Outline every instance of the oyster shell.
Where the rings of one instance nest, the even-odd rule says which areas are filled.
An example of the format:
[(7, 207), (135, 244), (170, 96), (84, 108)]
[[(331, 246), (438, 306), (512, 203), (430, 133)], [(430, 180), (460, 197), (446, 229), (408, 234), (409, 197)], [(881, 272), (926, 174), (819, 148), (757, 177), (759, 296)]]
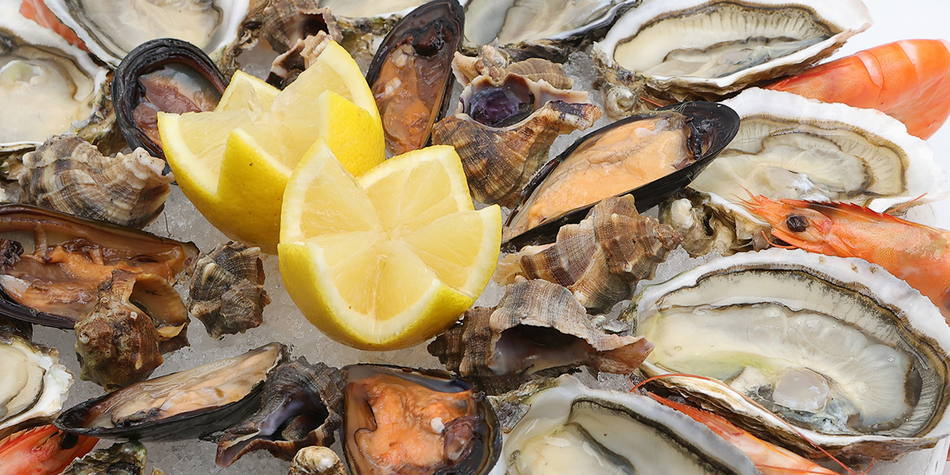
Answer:
[[(0, 439), (27, 427), (50, 422), (61, 410), (69, 388), (72, 383), (73, 376), (59, 361), (58, 351), (33, 344), (28, 337), (5, 326), (0, 331), (0, 364), (4, 368), (2, 382), (0, 388)], [(0, 317), (4, 324), (8, 323), (5, 318)]]
[(60, 21), (74, 31), (96, 57), (115, 68), (129, 52), (147, 41), (162, 38), (175, 38), (195, 45), (210, 55), (233, 41), (238, 30), (238, 26), (248, 13), (249, 0), (175, 0), (156, 2), (145, 0), (45, 0), (47, 5)]
[(562, 376), (556, 385), (530, 395), (520, 403), (530, 405), (528, 410), (505, 438), (503, 455), (491, 475), (552, 473), (552, 467), (557, 467), (556, 473), (589, 473), (591, 467), (599, 467), (598, 473), (632, 473), (643, 475), (678, 474), (760, 474), (751, 460), (731, 444), (688, 416), (665, 406), (648, 397), (630, 393), (589, 389), (571, 376)]
[(263, 264), (260, 258), (260, 248), (247, 246), (237, 243), (229, 242), (216, 247), (207, 254), (199, 256), (189, 272), (193, 275), (190, 286), (188, 305), (189, 312), (201, 321), (212, 338), (220, 338), (224, 334), (242, 333), (249, 328), (255, 328), (263, 323), (263, 307), (271, 302), (263, 288), (264, 278)]
[[(881, 112), (806, 99), (791, 93), (753, 88), (723, 102), (739, 114), (741, 121), (737, 136), (722, 152), (716, 162), (699, 174), (690, 186), (701, 191), (715, 194), (731, 204), (729, 210), (739, 214), (739, 201), (749, 196), (746, 192), (775, 199), (790, 199), (851, 202), (881, 212), (910, 203), (923, 203), (941, 200), (950, 194), (950, 186), (946, 174), (934, 160), (934, 151), (926, 142), (908, 134), (903, 124)], [(741, 216), (752, 222), (762, 222), (743, 212)]]
[(410, 473), (459, 473), (483, 475), (494, 465), (501, 447), (501, 434), (495, 422), (494, 413), (481, 394), (475, 393), (470, 385), (443, 372), (369, 365), (352, 365), (344, 368), (348, 375), (344, 399), (343, 446), (348, 465), (355, 475)]
[(131, 385), (106, 395), (78, 404), (63, 412), (55, 421), (57, 427), (70, 432), (104, 438), (128, 438), (140, 440), (180, 440), (202, 436), (232, 426), (260, 408), (262, 385), (272, 370), (286, 358), (287, 349), (279, 343), (272, 343), (237, 356), (212, 362), (186, 370)]
[(142, 149), (137, 149), (128, 155), (120, 153), (112, 157), (105, 156), (94, 146), (76, 135), (63, 135), (50, 138), (35, 150), (22, 156), (23, 168), (17, 177), (22, 189), (19, 201), (68, 214), (141, 229), (161, 213), (173, 179), (170, 175), (162, 175), (163, 161), (151, 156)]
[(562, 226), (558, 232), (556, 242), (550, 245), (526, 246), (516, 253), (505, 256), (499, 264), (494, 279), (503, 284), (511, 284), (519, 276), (529, 279), (543, 279), (566, 287), (587, 310), (595, 313), (609, 309), (616, 303), (630, 298), (638, 280), (652, 278), (657, 265), (665, 260), (667, 254), (682, 242), (682, 236), (669, 226), (661, 224), (654, 218), (637, 214), (633, 196), (627, 196), (606, 198), (593, 207), (587, 217), (578, 224)]
[(600, 39), (618, 14), (637, 5), (640, 0), (468, 0), (465, 10), (467, 25), (465, 31), (465, 40), (468, 47), (493, 43), (518, 49), (523, 49), (534, 55), (543, 55), (559, 60), (564, 60), (572, 49), (583, 49), (592, 39)]
[(57, 34), (22, 16), (18, 9), (20, 2), (7, 1), (0, 3), (0, 93), (0, 153), (29, 150), (46, 140), (48, 136), (74, 131), (91, 140), (99, 138), (109, 130), (115, 118), (108, 103), (107, 80), (107, 69), (97, 65), (87, 53), (69, 44)]
[(287, 475), (349, 475), (342, 462), (334, 451), (326, 447), (318, 446), (313, 446), (300, 449), (294, 457)]
[(122, 443), (117, 443), (108, 448), (95, 450), (80, 459), (75, 460), (61, 473), (65, 475), (145, 475), (147, 453), (145, 446), (137, 441)]
[(569, 291), (562, 286), (541, 280), (528, 280), (508, 286), (505, 295), (496, 308), (476, 307), (466, 312), (461, 322), (438, 337), (428, 346), (429, 353), (435, 356), (451, 371), (471, 380), (480, 389), (491, 395), (510, 391), (529, 380), (555, 376), (585, 365), (595, 370), (613, 373), (628, 374), (637, 368), (653, 347), (646, 339), (610, 334), (597, 327)]
[[(727, 106), (710, 103), (683, 103), (669, 108), (626, 118), (597, 130), (581, 138), (559, 156), (542, 167), (525, 188), (520, 205), (508, 216), (503, 233), (503, 241), (519, 246), (538, 239), (550, 239), (561, 225), (580, 221), (595, 203), (610, 196), (630, 194), (635, 198), (638, 211), (643, 212), (665, 199), (687, 184), (732, 140), (738, 127), (738, 116)], [(632, 136), (639, 140), (628, 140)]]
[(112, 88), (112, 98), (121, 132), (131, 147), (142, 147), (154, 156), (165, 158), (156, 122), (158, 112), (182, 113), (213, 111), (229, 82), (205, 53), (191, 43), (171, 38), (161, 38), (142, 43), (126, 55), (116, 70)]
[[(644, 87), (653, 95), (671, 103), (701, 97), (714, 99), (738, 90), (752, 83), (802, 71), (810, 65), (832, 54), (848, 38), (870, 26), (871, 19), (867, 9), (860, 0), (844, 0), (832, 3), (814, 0), (740, 0), (644, 0), (638, 7), (630, 10), (619, 18), (602, 41), (594, 44), (592, 54), (601, 66), (606, 82), (632, 89), (632, 97), (639, 97)], [(635, 107), (632, 111), (610, 99), (615, 95), (607, 91), (608, 116), (619, 117), (639, 110)]]
[(456, 0), (436, 0), (419, 7), (401, 19), (384, 39), (367, 71), (366, 78), (378, 106), (388, 149), (393, 156), (421, 148), (428, 143), (433, 124), (446, 113), (453, 84), (450, 68), (453, 56), (461, 40), (465, 16)]
[(635, 324), (634, 334), (646, 336), (656, 347), (640, 369), (647, 375), (672, 373), (701, 375), (705, 378), (667, 375), (657, 382), (726, 414), (731, 421), (760, 437), (816, 458), (826, 450), (839, 457), (864, 461), (893, 459), (912, 449), (930, 446), (950, 434), (950, 417), (947, 413), (949, 328), (938, 310), (929, 300), (879, 267), (855, 258), (837, 258), (794, 250), (772, 249), (720, 258), (686, 272), (664, 283), (648, 287), (623, 316)]
[(245, 421), (208, 438), (218, 443), (216, 464), (225, 468), (250, 451), (266, 450), (276, 457), (289, 460), (302, 448), (315, 445), (328, 446), (334, 442), (334, 432), (342, 426), (343, 400), (343, 389), (346, 378), (345, 372), (319, 363), (311, 365), (303, 358), (277, 366), (264, 384), (262, 391), (262, 407)]
[[(198, 253), (194, 244), (165, 239), (145, 232), (75, 217), (23, 204), (0, 204), (0, 289), (3, 293), (0, 299), (0, 313), (25, 321), (64, 328), (72, 328), (80, 317), (91, 312), (97, 301), (97, 290), (100, 284), (110, 279), (115, 268), (131, 272), (156, 275), (172, 284), (177, 274), (183, 270), (186, 260)], [(146, 305), (150, 302), (143, 294), (141, 302)]]
[(497, 203), (509, 207), (517, 203), (521, 191), (529, 179), (548, 158), (550, 147), (559, 135), (589, 128), (602, 114), (599, 107), (591, 103), (585, 91), (570, 91), (572, 81), (559, 65), (538, 58), (509, 64), (507, 58), (490, 46), (485, 46), (479, 58), (475, 59), (456, 54), (452, 67), (464, 85), (455, 114), (436, 123), (432, 131), (432, 143), (453, 145), (460, 156), (473, 197), (477, 201), (489, 204)]

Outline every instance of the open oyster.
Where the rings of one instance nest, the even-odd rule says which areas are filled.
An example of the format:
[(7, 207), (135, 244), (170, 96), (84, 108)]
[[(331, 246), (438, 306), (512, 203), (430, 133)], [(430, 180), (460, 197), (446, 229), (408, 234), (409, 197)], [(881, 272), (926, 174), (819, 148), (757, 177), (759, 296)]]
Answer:
[(501, 437), (491, 408), (480, 393), (475, 393), (469, 384), (440, 371), (429, 371), (370, 365), (352, 365), (344, 368), (348, 374), (344, 400), (343, 446), (347, 462), (354, 475), (383, 475), (409, 473), (458, 473), (485, 475), (494, 464), (500, 451)]
[(520, 247), (538, 238), (552, 238), (562, 224), (579, 222), (598, 201), (611, 196), (629, 194), (635, 197), (637, 210), (642, 212), (652, 207), (689, 183), (733, 138), (739, 125), (738, 116), (729, 108), (720, 104), (697, 102), (679, 104), (672, 107), (626, 118), (599, 129), (581, 138), (560, 155), (543, 166), (526, 186), (521, 202), (508, 218), (503, 231), (503, 239)]
[(35, 150), (23, 156), (23, 168), (18, 177), (22, 190), (19, 201), (72, 215), (141, 229), (161, 213), (173, 179), (171, 175), (163, 175), (164, 162), (148, 154), (141, 148), (127, 154), (119, 153), (111, 157), (105, 156), (95, 147), (77, 135), (63, 135), (50, 138)]
[(334, 451), (326, 447), (318, 446), (311, 446), (300, 449), (295, 455), (288, 471), (288, 475), (348, 475), (349, 473), (344, 466), (342, 461)]
[(669, 375), (656, 382), (727, 415), (735, 423), (760, 437), (814, 457), (822, 456), (814, 444), (842, 458), (885, 460), (901, 456), (906, 450), (931, 446), (950, 433), (950, 415), (948, 411), (950, 329), (936, 307), (926, 298), (879, 267), (857, 258), (837, 258), (795, 250), (771, 249), (767, 251), (740, 253), (701, 265), (661, 284), (648, 287), (623, 317), (635, 324), (634, 334), (643, 335), (657, 346), (640, 368), (648, 375), (672, 373), (699, 375), (703, 378)]
[[(620, 87), (606, 92), (607, 112), (610, 117), (621, 117), (640, 109), (637, 98), (647, 89), (650, 94), (670, 103), (698, 97), (718, 98), (755, 82), (795, 73), (832, 54), (848, 38), (870, 26), (871, 20), (867, 9), (860, 0), (844, 0), (833, 2), (813, 0), (739, 0), (646, 0), (619, 18), (602, 41), (594, 44), (592, 54), (601, 65), (607, 83)], [(628, 99), (632, 104), (617, 102)]]
[(751, 460), (731, 444), (688, 416), (663, 405), (648, 397), (630, 393), (595, 390), (586, 387), (572, 376), (562, 376), (555, 385), (519, 401), (522, 395), (515, 393), (501, 398), (510, 403), (528, 404), (529, 408), (505, 438), (503, 456), (490, 475), (523, 475), (553, 473), (591, 473), (591, 467), (599, 467), (598, 473), (650, 475), (676, 474), (681, 475), (737, 474), (750, 475), (760, 473)]
[(496, 308), (475, 307), (466, 312), (461, 322), (438, 337), (428, 347), (428, 351), (439, 359), (451, 371), (473, 381), (478, 388), (491, 395), (510, 391), (529, 380), (555, 376), (585, 365), (594, 370), (628, 375), (637, 368), (653, 347), (643, 338), (611, 334), (596, 326), (567, 288), (542, 280), (528, 280), (508, 286), (505, 295)]
[(0, 388), (0, 439), (26, 427), (49, 422), (60, 412), (68, 390), (72, 383), (72, 376), (65, 366), (59, 363), (59, 355), (55, 349), (48, 349), (34, 344), (24, 335), (5, 326), (0, 332), (0, 367), (4, 368)]
[(0, 96), (0, 153), (27, 150), (43, 142), (47, 137), (72, 131), (81, 133), (88, 139), (100, 138), (111, 126), (115, 118), (108, 106), (108, 94), (106, 90), (107, 69), (97, 65), (87, 53), (69, 44), (55, 33), (22, 16), (18, 9), (20, 1), (5, 1), (0, 4)]
[(185, 439), (201, 436), (229, 427), (242, 420), (260, 407), (262, 385), (272, 370), (286, 358), (287, 349), (279, 343), (272, 343), (237, 356), (212, 362), (186, 370), (131, 385), (101, 397), (81, 403), (63, 412), (55, 421), (56, 426), (69, 432), (103, 438), (133, 438), (138, 440)]
[(147, 41), (160, 38), (176, 38), (193, 44), (210, 54), (222, 48), (233, 40), (240, 23), (248, 13), (249, 0), (174, 0), (157, 2), (146, 0), (44, 0), (47, 5), (60, 21), (74, 31), (94, 55), (113, 67), (117, 67), (126, 54)]
[[(117, 443), (108, 448), (95, 450), (80, 459), (74, 460), (61, 474), (66, 475), (145, 475), (147, 451), (144, 445), (137, 441)], [(156, 475), (161, 472), (152, 471), (150, 475)]]

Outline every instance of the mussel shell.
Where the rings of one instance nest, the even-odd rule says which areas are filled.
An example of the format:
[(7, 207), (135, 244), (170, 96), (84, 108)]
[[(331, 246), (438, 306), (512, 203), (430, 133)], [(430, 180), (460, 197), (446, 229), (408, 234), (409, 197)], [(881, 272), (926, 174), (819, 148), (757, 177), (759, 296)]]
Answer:
[[(355, 458), (359, 455), (353, 452), (350, 439), (357, 428), (352, 428), (352, 420), (359, 411), (348, 406), (355, 403), (365, 404), (361, 396), (351, 394), (351, 385), (368, 378), (380, 375), (393, 376), (424, 387), (431, 390), (448, 393), (454, 393), (472, 390), (473, 386), (469, 383), (441, 370), (423, 369), (414, 369), (387, 365), (355, 364), (343, 368), (347, 373), (347, 383), (344, 396), (343, 448), (346, 460), (351, 472), (355, 475), (367, 475), (359, 471)], [(476, 392), (474, 396), (478, 421), (473, 436), (478, 439), (468, 455), (456, 465), (439, 469), (433, 472), (437, 475), (462, 474), (481, 475), (487, 474), (497, 461), (502, 449), (502, 433), (494, 412), (484, 395)]]
[[(622, 194), (634, 195), (637, 211), (642, 213), (658, 204), (686, 186), (732, 141), (739, 129), (739, 117), (732, 109), (719, 103), (703, 102), (685, 102), (658, 109), (659, 111), (670, 110), (680, 112), (688, 117), (687, 121), (692, 131), (690, 148), (695, 152), (695, 162), (663, 177)], [(614, 128), (624, 126), (629, 123), (653, 117), (655, 113), (650, 112), (631, 116), (608, 125), (582, 137), (557, 157), (544, 165), (532, 178), (522, 192), (520, 204), (509, 216), (505, 224), (510, 225), (533, 193), (558, 165), (564, 161), (586, 141)], [(551, 242), (556, 237), (557, 231), (562, 225), (580, 223), (596, 202), (570, 211), (507, 239), (504, 243), (518, 248), (531, 244)]]
[[(198, 247), (190, 242), (186, 243), (160, 237), (144, 231), (124, 227), (109, 223), (77, 217), (25, 204), (7, 203), (0, 205), (0, 235), (10, 232), (33, 232), (37, 229), (43, 229), (49, 242), (54, 242), (53, 236), (65, 236), (64, 242), (70, 238), (83, 238), (91, 242), (125, 251), (141, 259), (151, 258), (149, 251), (164, 252), (179, 246), (186, 260), (198, 254)], [(52, 327), (72, 329), (76, 321), (71, 318), (39, 311), (14, 301), (0, 286), (0, 314), (19, 320)]]
[(401, 19), (387, 35), (380, 45), (367, 70), (366, 79), (372, 90), (379, 79), (382, 67), (393, 50), (410, 40), (417, 55), (429, 57), (438, 55), (441, 66), (429, 68), (418, 72), (434, 75), (436, 79), (423, 79), (421, 82), (442, 88), (442, 96), (433, 106), (423, 145), (428, 143), (432, 125), (447, 114), (454, 83), (454, 79), (451, 68), (452, 60), (461, 43), (464, 29), (464, 12), (457, 0), (435, 0), (418, 7)]
[[(62, 413), (53, 423), (59, 428), (68, 432), (101, 438), (139, 440), (182, 440), (196, 438), (236, 425), (259, 409), (261, 405), (263, 383), (275, 367), (287, 358), (287, 348), (278, 343), (272, 343), (249, 351), (235, 358), (246, 356), (256, 352), (276, 351), (277, 355), (266, 375), (257, 381), (244, 397), (231, 403), (180, 413), (162, 419), (129, 422), (124, 425), (109, 427), (90, 426), (90, 409), (116, 394), (154, 380), (138, 383), (100, 397), (89, 400), (72, 407)], [(188, 370), (154, 379), (169, 378), (187, 373)]]
[(171, 38), (163, 38), (145, 42), (134, 49), (122, 60), (116, 71), (112, 87), (112, 97), (120, 130), (131, 148), (142, 147), (154, 156), (164, 158), (162, 146), (151, 139), (136, 123), (134, 117), (134, 110), (143, 100), (145, 91), (139, 80), (142, 75), (155, 71), (169, 64), (179, 64), (189, 68), (212, 84), (219, 94), (223, 94), (229, 82), (219, 70), (215, 64), (202, 50), (188, 42)]

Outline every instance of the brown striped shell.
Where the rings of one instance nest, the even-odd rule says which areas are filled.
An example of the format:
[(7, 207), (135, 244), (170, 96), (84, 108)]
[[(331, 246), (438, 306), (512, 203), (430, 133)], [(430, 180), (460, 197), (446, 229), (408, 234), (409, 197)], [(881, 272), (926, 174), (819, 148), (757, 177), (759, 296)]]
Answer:
[(438, 357), (448, 370), (459, 374), (490, 395), (497, 395), (514, 389), (526, 381), (557, 375), (583, 365), (599, 371), (626, 374), (637, 368), (654, 346), (643, 338), (608, 333), (597, 327), (569, 291), (562, 286), (542, 280), (528, 280), (508, 286), (505, 295), (496, 308), (475, 307), (466, 312), (462, 321), (438, 337), (428, 347), (429, 353)]
[(263, 288), (265, 278), (259, 247), (248, 247), (240, 243), (228, 242), (214, 248), (211, 252), (199, 256), (191, 269), (192, 279), (190, 286), (188, 306), (189, 312), (203, 323), (209, 335), (213, 338), (219, 338), (224, 334), (242, 333), (249, 328), (255, 328), (263, 323), (263, 307), (271, 302)]
[(68, 214), (138, 228), (143, 227), (161, 213), (173, 179), (172, 175), (163, 175), (164, 161), (151, 156), (141, 147), (128, 154), (120, 153), (112, 157), (103, 155), (98, 149), (77, 135), (68, 134), (53, 137), (23, 157), (24, 170), (17, 176), (23, 190), (20, 201)]

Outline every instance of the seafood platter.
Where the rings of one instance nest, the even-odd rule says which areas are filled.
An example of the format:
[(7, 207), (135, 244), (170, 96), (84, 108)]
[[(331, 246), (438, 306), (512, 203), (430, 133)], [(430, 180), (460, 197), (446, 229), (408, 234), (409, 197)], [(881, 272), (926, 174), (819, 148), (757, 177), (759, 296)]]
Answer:
[(596, 474), (950, 474), (950, 126), (950, 43), (945, 24), (950, 6), (924, 0), (534, 0), (386, 0), (0, 0), (0, 474)]

